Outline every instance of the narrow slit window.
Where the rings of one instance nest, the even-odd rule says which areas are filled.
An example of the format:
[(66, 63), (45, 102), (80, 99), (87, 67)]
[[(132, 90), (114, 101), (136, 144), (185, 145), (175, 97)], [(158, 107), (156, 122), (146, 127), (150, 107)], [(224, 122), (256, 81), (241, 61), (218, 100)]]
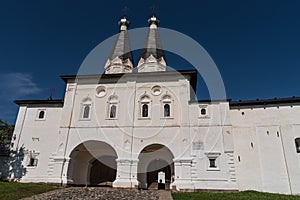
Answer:
[(45, 111), (40, 111), (39, 114), (38, 118), (40, 119), (44, 119), (45, 113)]
[(110, 110), (110, 118), (116, 118), (116, 105), (111, 105)]
[(143, 104), (142, 107), (142, 117), (148, 117), (148, 105), (147, 104)]
[(90, 111), (90, 106), (89, 105), (85, 105), (84, 108), (83, 114), (83, 118), (87, 119), (88, 117), (89, 119)]
[(300, 153), (300, 138), (296, 138), (295, 141), (296, 152), (299, 153)]
[(164, 117), (170, 117), (170, 105), (169, 104), (165, 104), (164, 107)]

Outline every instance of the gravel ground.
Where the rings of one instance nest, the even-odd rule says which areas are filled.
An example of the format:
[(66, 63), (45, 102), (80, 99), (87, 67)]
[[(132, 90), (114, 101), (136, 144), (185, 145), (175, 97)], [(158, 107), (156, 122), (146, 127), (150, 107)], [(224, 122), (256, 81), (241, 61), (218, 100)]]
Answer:
[(22, 200), (46, 200), (44, 199), (59, 200), (63, 199), (66, 200), (104, 200), (110, 199), (119, 200), (123, 199), (138, 200), (157, 200), (162, 199), (161, 195), (165, 196), (170, 191), (147, 190), (125, 189), (119, 189), (99, 187), (71, 187), (69, 188), (60, 189), (41, 194), (29, 198), (25, 198)]

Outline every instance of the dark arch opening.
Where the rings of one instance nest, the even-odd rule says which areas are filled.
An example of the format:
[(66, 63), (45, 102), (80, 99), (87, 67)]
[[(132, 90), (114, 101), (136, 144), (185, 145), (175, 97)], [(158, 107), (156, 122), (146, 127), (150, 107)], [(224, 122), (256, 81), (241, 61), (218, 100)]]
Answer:
[(117, 166), (116, 162), (117, 156), (116, 152), (111, 145), (104, 142), (91, 140), (80, 144), (76, 146), (73, 150), (70, 155), (70, 160), (68, 168), (67, 176), (69, 181), (68, 184), (71, 185), (76, 185), (111, 186), (113, 182), (116, 178), (116, 172)]
[(169, 149), (169, 148), (163, 145), (159, 144), (153, 144), (146, 146), (140, 153), (139, 158), (138, 156), (139, 161), (138, 166), (138, 180), (140, 184), (139, 187), (145, 189), (151, 188), (156, 189), (158, 188), (158, 172), (164, 172), (165, 174), (165, 179), (166, 187), (164, 188), (170, 188), (170, 184), (171, 182), (172, 176), (174, 173), (174, 165), (173, 161), (174, 157), (172, 153)]
[(99, 185), (107, 186), (111, 186), (112, 182), (115, 180), (116, 176), (116, 168), (117, 166), (115, 161), (117, 157), (115, 156), (104, 156), (94, 160), (91, 164), (92, 166), (90, 172), (90, 185), (94, 186)]
[(148, 187), (152, 187), (153, 183), (155, 183), (155, 184), (154, 188), (159, 181), (158, 178), (158, 172), (163, 172), (165, 173), (165, 177), (166, 183), (171, 183), (172, 172), (171, 171), (171, 165), (170, 165), (164, 160), (160, 159), (156, 159), (152, 161), (151, 161), (147, 168), (147, 183)]

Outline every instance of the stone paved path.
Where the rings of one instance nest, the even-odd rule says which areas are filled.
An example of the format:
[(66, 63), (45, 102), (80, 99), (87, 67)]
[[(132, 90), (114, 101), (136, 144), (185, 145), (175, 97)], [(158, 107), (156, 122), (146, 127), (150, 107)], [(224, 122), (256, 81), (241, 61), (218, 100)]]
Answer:
[(159, 190), (159, 200), (173, 200), (171, 193), (171, 191), (165, 190)]
[(125, 189), (119, 189), (99, 187), (86, 187), (88, 188), (80, 187), (71, 187), (69, 188), (59, 189), (57, 190), (33, 196), (34, 197), (25, 198), (22, 200), (62, 200), (60, 199), (67, 200), (111, 200), (109, 199), (118, 200), (124, 199), (135, 200), (172, 200), (171, 192), (163, 190), (147, 190)]

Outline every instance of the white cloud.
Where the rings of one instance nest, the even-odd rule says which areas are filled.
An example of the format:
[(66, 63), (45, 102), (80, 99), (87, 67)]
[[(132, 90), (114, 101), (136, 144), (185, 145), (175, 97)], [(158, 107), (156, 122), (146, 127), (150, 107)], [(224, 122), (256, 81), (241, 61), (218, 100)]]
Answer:
[(40, 88), (33, 82), (33, 78), (30, 74), (22, 73), (8, 73), (6, 74), (0, 74), (0, 93), (3, 98), (4, 94), (8, 99), (14, 99), (31, 95), (41, 92), (41, 88)]

